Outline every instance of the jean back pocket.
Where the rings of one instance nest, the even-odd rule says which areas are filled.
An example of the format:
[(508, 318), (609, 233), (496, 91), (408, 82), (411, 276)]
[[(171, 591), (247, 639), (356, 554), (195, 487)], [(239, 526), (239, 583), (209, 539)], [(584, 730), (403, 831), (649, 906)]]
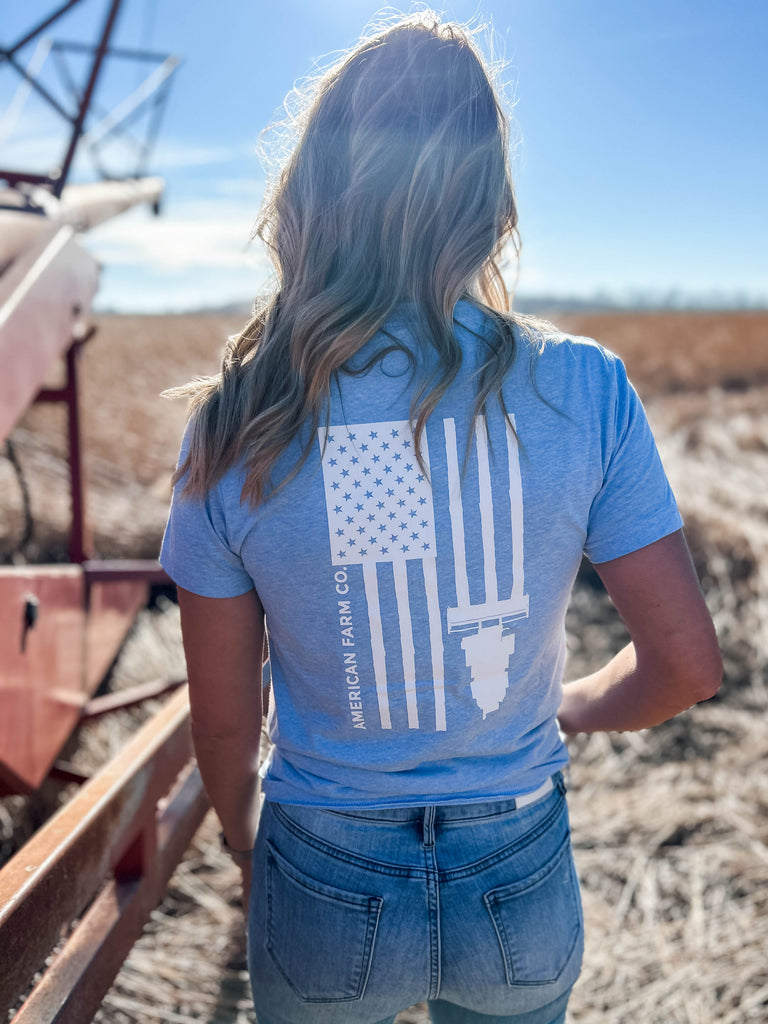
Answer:
[(268, 843), (266, 859), (266, 900), (267, 906), (266, 947), (277, 969), (296, 994), (305, 1002), (333, 1002), (362, 998), (369, 974), (376, 933), (383, 902), (380, 897), (349, 892), (311, 878), (290, 864)]
[(497, 934), (504, 960), (508, 985), (542, 985), (557, 982), (571, 961), (577, 944), (583, 937), (582, 912), (577, 880), (570, 847), (570, 841), (567, 837), (551, 860), (531, 876), (489, 891), (483, 898)]

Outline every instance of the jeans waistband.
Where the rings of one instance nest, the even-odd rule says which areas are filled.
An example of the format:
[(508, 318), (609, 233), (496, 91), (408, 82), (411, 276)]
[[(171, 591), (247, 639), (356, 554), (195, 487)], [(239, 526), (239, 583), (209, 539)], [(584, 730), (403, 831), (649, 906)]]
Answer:
[(557, 771), (534, 790), (516, 797), (503, 797), (484, 801), (450, 804), (437, 804), (406, 806), (391, 808), (336, 808), (328, 809), (331, 813), (354, 819), (396, 823), (421, 820), (427, 815), (433, 820), (444, 822), (453, 821), (478, 820), (522, 809), (543, 799), (556, 788), (565, 793), (565, 786), (561, 770)]

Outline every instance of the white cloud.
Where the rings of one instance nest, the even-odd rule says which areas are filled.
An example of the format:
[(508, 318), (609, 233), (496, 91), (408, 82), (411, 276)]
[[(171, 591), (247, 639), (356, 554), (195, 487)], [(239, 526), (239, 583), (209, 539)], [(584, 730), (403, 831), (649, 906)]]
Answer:
[(159, 143), (154, 152), (152, 163), (160, 171), (187, 167), (202, 166), (242, 159), (253, 155), (252, 147), (242, 146), (207, 146), (190, 142), (167, 140)]
[[(65, 123), (49, 110), (32, 109), (24, 111), (15, 123), (7, 122), (0, 114), (0, 141), (3, 153), (3, 164), (9, 167), (43, 172), (63, 159), (69, 140), (69, 129)], [(255, 173), (259, 166), (254, 145), (246, 143), (235, 145), (206, 145), (193, 140), (161, 139), (153, 151), (151, 164), (154, 173), (165, 173), (232, 162), (249, 161)], [(103, 158), (112, 170), (119, 173), (132, 171), (136, 161), (136, 151), (117, 136), (103, 146)], [(80, 145), (75, 165), (75, 173), (94, 174), (87, 147)], [(0, 112), (3, 105), (0, 99)]]
[(269, 260), (258, 243), (248, 244), (255, 211), (246, 205), (208, 199), (198, 202), (185, 202), (158, 218), (150, 218), (144, 210), (137, 210), (107, 223), (83, 237), (83, 243), (99, 260), (108, 265), (124, 265), (145, 266), (163, 274), (172, 274), (198, 267), (235, 268), (248, 267), (253, 270), (269, 272)]
[(241, 177), (233, 177), (229, 178), (219, 178), (211, 184), (210, 190), (213, 194), (252, 201), (259, 205), (264, 192), (265, 183), (262, 177), (245, 178)]
[(158, 274), (145, 267), (122, 267), (117, 265), (105, 267), (95, 305), (97, 309), (131, 313), (183, 312), (205, 308), (220, 308), (229, 305), (249, 306), (256, 295), (265, 288), (266, 279), (248, 268), (216, 267), (195, 268), (174, 274)]
[(2, 140), (2, 164), (7, 168), (28, 172), (45, 173), (62, 160), (66, 150), (67, 138), (63, 133), (56, 134), (49, 133), (40, 135), (24, 136), (13, 136)]

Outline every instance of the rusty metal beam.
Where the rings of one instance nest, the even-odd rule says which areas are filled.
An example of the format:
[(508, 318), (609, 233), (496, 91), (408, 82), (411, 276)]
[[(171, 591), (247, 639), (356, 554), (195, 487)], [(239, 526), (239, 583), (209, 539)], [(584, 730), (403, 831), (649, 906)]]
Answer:
[(91, 552), (90, 539), (87, 535), (85, 503), (85, 489), (79, 409), (79, 380), (78, 365), (82, 345), (96, 332), (93, 327), (84, 339), (73, 342), (66, 354), (67, 387), (69, 391), (69, 397), (67, 401), (71, 510), (72, 514), (69, 548), (69, 560), (76, 564), (83, 562)]
[(161, 899), (173, 870), (181, 859), (208, 807), (197, 769), (192, 767), (159, 818), (157, 830), (158, 845), (151, 867), (141, 878), (109, 882), (99, 894), (41, 980), (13, 1019), (12, 1024), (81, 1024), (92, 1018), (151, 912)]
[(172, 680), (164, 679), (155, 680), (118, 690), (92, 699), (83, 706), (82, 719), (91, 719), (120, 708), (128, 707), (149, 699), (157, 697), (186, 683), (186, 678)]
[[(164, 708), (138, 731), (115, 758), (87, 783), (53, 818), (44, 825), (0, 871), (0, 1020), (13, 1008), (60, 937), (62, 926), (77, 918), (88, 919), (87, 909), (112, 871), (116, 877), (115, 898), (119, 912), (113, 929), (124, 937), (112, 940), (106, 934), (101, 955), (103, 964), (119, 964), (112, 943), (129, 949), (128, 934), (135, 935), (132, 913), (138, 919), (163, 886), (171, 858), (180, 856), (193, 831), (192, 820), (204, 812), (205, 800), (192, 781), (177, 787), (179, 772), (188, 767), (192, 755), (187, 694), (185, 688), (172, 696)], [(70, 1016), (42, 1017), (25, 1010), (20, 1022), (87, 1020), (76, 1016), (76, 1000)], [(158, 822), (158, 803), (175, 789)], [(65, 986), (75, 997), (70, 977)], [(37, 987), (47, 991), (45, 979)], [(179, 810), (178, 799), (188, 810)], [(101, 907), (102, 893), (94, 906)]]
[(85, 575), (86, 583), (103, 582), (141, 581), (149, 583), (168, 584), (172, 582), (157, 560), (147, 559), (116, 559), (112, 560), (86, 560), (81, 564)]
[(35, 38), (70, 9), (82, 1), (80, 0), (67, 0), (61, 6), (50, 15), (37, 24), (36, 26), (15, 42), (11, 47), (0, 49), (0, 64), (4, 58), (15, 53), (29, 42)]
[(52, 176), (44, 174), (39, 174), (23, 172), (16, 170), (4, 169), (0, 168), (0, 179), (5, 181), (12, 186), (21, 183), (26, 183), (47, 186), (52, 186), (56, 180)]
[[(108, 46), (105, 51), (105, 56), (109, 58), (113, 57), (131, 60), (161, 63), (167, 58), (167, 54), (142, 49)], [(94, 45), (77, 41), (57, 40), (52, 43), (51, 51), (66, 51), (92, 55), (96, 49)]]
[(75, 117), (61, 105), (48, 89), (47, 89), (14, 58), (14, 56), (5, 51), (0, 51), (0, 57), (4, 57), (14, 69), (59, 115), (64, 120), (73, 127), (75, 123)]
[(53, 189), (53, 194), (58, 198), (61, 194), (68, 177), (77, 146), (84, 129), (85, 120), (104, 59), (111, 35), (113, 31), (122, 0), (111, 0), (98, 46), (95, 53), (88, 80), (85, 86), (77, 114), (73, 121), (73, 126), (70, 141), (63, 159), (59, 176)]
[(81, 785), (87, 781), (92, 777), (92, 773), (87, 773), (82, 771), (69, 762), (62, 759), (57, 759), (51, 767), (48, 773), (48, 778), (52, 778), (62, 782), (69, 783), (73, 782)]

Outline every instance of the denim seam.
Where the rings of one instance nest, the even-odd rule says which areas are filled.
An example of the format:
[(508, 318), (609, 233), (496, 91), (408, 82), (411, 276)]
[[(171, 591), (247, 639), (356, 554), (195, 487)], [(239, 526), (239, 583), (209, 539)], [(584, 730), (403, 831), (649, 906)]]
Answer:
[[(510, 987), (533, 988), (557, 984), (570, 963), (582, 929), (580, 912), (578, 916), (578, 924), (575, 930), (562, 967), (558, 974), (553, 978), (526, 981), (515, 977), (512, 961), (512, 956), (507, 931), (503, 923), (494, 912), (495, 905), (503, 900), (491, 898), (501, 890), (513, 890), (507, 898), (513, 898), (520, 895), (552, 874), (569, 851), (569, 841), (567, 836), (553, 857), (544, 868), (537, 872), (529, 879), (521, 880), (518, 890), (513, 886), (503, 886), (483, 895), (483, 901), (492, 923), (502, 950), (507, 983)], [(572, 894), (575, 881), (572, 861), (568, 867)], [(574, 909), (579, 910), (574, 903)]]
[(430, 956), (430, 971), (428, 999), (436, 999), (439, 994), (441, 982), (441, 960), (439, 885), (439, 873), (434, 843), (424, 847), (426, 879)]
[(554, 819), (563, 812), (564, 797), (560, 798), (546, 817), (519, 839), (496, 851), (491, 855), (473, 863), (441, 873), (441, 880), (445, 882), (458, 880), (478, 873), (506, 859), (536, 840), (550, 827)]
[(420, 815), (412, 815), (407, 818), (388, 818), (375, 814), (368, 815), (364, 812), (368, 809), (362, 809), (358, 811), (346, 811), (335, 808), (323, 808), (330, 814), (354, 821), (360, 821), (371, 822), (388, 827), (402, 825), (410, 825), (417, 821), (421, 820)]
[(271, 842), (267, 841), (267, 862), (273, 861), (279, 872), (299, 886), (315, 894), (320, 897), (347, 904), (358, 909), (362, 909), (371, 905), (371, 901), (380, 902), (380, 897), (349, 892), (341, 889), (336, 886), (317, 881), (310, 876), (296, 869), (278, 853)]
[(278, 805), (272, 804), (275, 815), (284, 827), (302, 841), (314, 848), (341, 862), (352, 864), (365, 870), (371, 871), (396, 877), (422, 879), (426, 878), (426, 872), (421, 868), (404, 868), (382, 862), (365, 859), (352, 854), (322, 840), (298, 826), (282, 812)]
[(435, 805), (425, 807), (422, 824), (422, 839), (426, 876), (426, 889), (429, 938), (429, 977), (428, 998), (435, 999), (440, 991), (441, 971), (440, 923), (439, 888), (439, 874), (436, 850), (436, 825), (437, 809)]
[[(360, 903), (344, 900), (338, 901), (347, 903), (366, 915), (365, 930), (359, 970), (354, 995), (313, 997), (304, 995), (288, 975), (279, 961), (273, 948), (273, 913), (272, 880), (270, 868), (270, 860), (278, 872), (282, 870), (278, 860), (268, 853), (266, 866), (267, 912), (265, 947), (270, 958), (286, 983), (303, 1003), (340, 1003), (358, 1001), (363, 998), (372, 966), (373, 950), (384, 901), (379, 897), (369, 897), (365, 898), (366, 908)], [(308, 891), (324, 895), (321, 890), (305, 885)], [(293, 879), (294, 883), (299, 884), (298, 879)]]

